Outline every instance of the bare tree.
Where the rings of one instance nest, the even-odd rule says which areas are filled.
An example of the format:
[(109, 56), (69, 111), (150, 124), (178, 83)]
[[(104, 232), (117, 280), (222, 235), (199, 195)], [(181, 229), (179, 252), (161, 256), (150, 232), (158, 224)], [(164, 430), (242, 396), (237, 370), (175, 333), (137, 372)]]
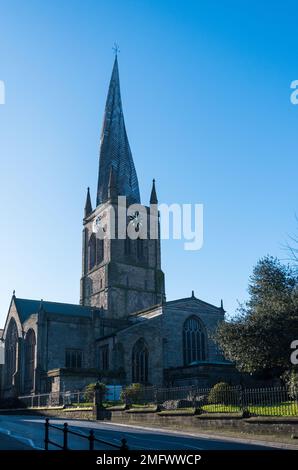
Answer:
[[(293, 265), (297, 272), (298, 270), (298, 235), (293, 235), (295, 236), (289, 236), (289, 240), (286, 244), (285, 247), (289, 257), (288, 256), (288, 261), (289, 261), (294, 264)], [(298, 217), (296, 214), (295, 216), (297, 224), (297, 234), (298, 232)]]

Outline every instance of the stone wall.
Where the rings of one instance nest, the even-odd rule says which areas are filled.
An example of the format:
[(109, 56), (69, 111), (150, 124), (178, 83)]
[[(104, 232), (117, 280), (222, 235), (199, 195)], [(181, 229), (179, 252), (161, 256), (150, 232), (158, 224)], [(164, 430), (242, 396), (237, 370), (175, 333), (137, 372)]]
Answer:
[(47, 348), (44, 349), (48, 356), (44, 358), (45, 362), (44, 370), (50, 370), (58, 368), (65, 367), (65, 355), (66, 349), (77, 349), (83, 351), (83, 362), (82, 367), (85, 368), (94, 367), (94, 340), (92, 332), (92, 324), (90, 318), (74, 317), (53, 314), (48, 317), (47, 332)]
[[(242, 433), (255, 435), (288, 436), (294, 435), (298, 437), (298, 418), (291, 417), (287, 418), (283, 417), (257, 417), (247, 418), (215, 415), (212, 417), (206, 415), (166, 414), (161, 414), (157, 412), (147, 412), (117, 411), (108, 409), (102, 411), (100, 414), (101, 421), (123, 424), (127, 424), (152, 427), (174, 429), (183, 431), (196, 432), (212, 431), (216, 432), (233, 431), (240, 434)], [(91, 408), (85, 409), (74, 408), (70, 409), (57, 408), (53, 409), (17, 410), (0, 410), (2, 414), (16, 414), (37, 415), (45, 417), (61, 418), (66, 421), (71, 419), (94, 420), (95, 416), (95, 412)]]
[(46, 417), (61, 418), (62, 418), (66, 420), (71, 419), (90, 420), (91, 421), (95, 419), (94, 411), (91, 409), (70, 409), (52, 410), (48, 409), (46, 410), (42, 410), (38, 413)]
[[(86, 305), (91, 305), (98, 308), (104, 308), (109, 318), (124, 318), (130, 314), (156, 305), (164, 300), (164, 276), (161, 270), (160, 253), (160, 240), (143, 239), (143, 257), (138, 256), (137, 242), (130, 239), (130, 249), (128, 254), (125, 250), (125, 240), (116, 238), (111, 240), (108, 236), (104, 238), (104, 259), (90, 270), (88, 268), (88, 260), (89, 252), (88, 245), (92, 232), (93, 221), (99, 216), (108, 229), (114, 225), (111, 219), (114, 213), (118, 217), (118, 202), (110, 201), (97, 207), (89, 216), (84, 219), (83, 244), (83, 273), (81, 281), (81, 304)], [(146, 213), (143, 218), (145, 223)]]
[(71, 419), (90, 420), (90, 421), (95, 419), (95, 415), (92, 408), (73, 408), (65, 409), (62, 407), (56, 407), (54, 408), (46, 408), (24, 409), (17, 409), (9, 410), (5, 409), (1, 410), (0, 409), (1, 415), (6, 415), (10, 414), (17, 415), (32, 415), (41, 417), (45, 417), (60, 418), (66, 421)]
[(61, 368), (52, 370), (47, 373), (48, 377), (50, 378), (52, 383), (51, 390), (52, 393), (59, 393), (65, 391), (80, 390), (84, 390), (85, 386), (94, 383), (98, 380), (98, 374), (96, 370), (92, 369), (65, 369)]
[(165, 368), (178, 367), (183, 366), (183, 326), (185, 321), (192, 316), (197, 316), (202, 322), (206, 330), (208, 342), (207, 351), (207, 362), (225, 361), (212, 339), (212, 335), (219, 322), (224, 319), (224, 311), (221, 309), (203, 302), (195, 298), (191, 298), (167, 303), (164, 310), (163, 329), (163, 335), (166, 341), (165, 358)]
[(123, 345), (124, 351), (124, 365), (126, 373), (126, 383), (132, 383), (132, 351), (135, 344), (140, 338), (143, 338), (148, 346), (149, 352), (148, 382), (153, 385), (163, 385), (163, 340), (161, 334), (162, 320), (158, 310), (156, 310), (157, 316), (153, 318), (149, 321), (145, 320), (144, 321), (140, 320), (136, 324), (117, 333), (117, 341)]
[(298, 436), (298, 418), (284, 418), (258, 417), (246, 418), (226, 416), (221, 417), (217, 415), (213, 417), (203, 415), (169, 414), (161, 414), (157, 412), (143, 412), (111, 411), (107, 410), (102, 413), (101, 417), (103, 421), (110, 421), (114, 423), (132, 424), (144, 426), (155, 426), (159, 428), (167, 428), (181, 430), (186, 430), (195, 432), (212, 431), (229, 431), (234, 430), (240, 433), (272, 435), (294, 435)]
[(211, 363), (165, 369), (165, 383), (171, 386), (180, 386), (197, 384), (199, 387), (208, 388), (219, 382), (225, 382), (230, 383), (233, 385), (239, 385), (240, 383), (244, 383), (245, 376), (239, 372), (232, 363)]

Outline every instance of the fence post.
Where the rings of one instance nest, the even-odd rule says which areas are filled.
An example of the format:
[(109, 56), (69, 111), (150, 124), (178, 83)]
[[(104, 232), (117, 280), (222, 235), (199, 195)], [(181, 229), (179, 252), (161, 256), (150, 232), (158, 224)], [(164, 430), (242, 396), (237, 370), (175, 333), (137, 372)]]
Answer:
[(243, 411), (244, 408), (243, 403), (243, 388), (241, 384), (239, 387), (239, 406), (241, 411)]
[(195, 386), (192, 386), (191, 392), (191, 396), (192, 406), (195, 410), (196, 409), (197, 403), (197, 386), (193, 385)]
[(44, 437), (45, 448), (46, 452), (48, 450), (49, 438), (49, 418), (46, 418), (45, 421), (45, 439)]
[(124, 401), (125, 405), (125, 409), (128, 408), (129, 402), (128, 397), (126, 391), (126, 387), (124, 387), (123, 390)]
[(155, 405), (158, 406), (158, 393), (157, 386), (154, 386), (154, 393), (153, 391), (154, 401)]
[(103, 399), (103, 393), (100, 385), (97, 381), (94, 392), (94, 401), (93, 406), (95, 419), (97, 420), (102, 419)]
[(68, 423), (64, 423), (63, 432), (63, 449), (64, 451), (68, 450)]
[(90, 430), (88, 438), (89, 440), (89, 449), (90, 451), (94, 450), (94, 438), (95, 440), (94, 434), (94, 430)]

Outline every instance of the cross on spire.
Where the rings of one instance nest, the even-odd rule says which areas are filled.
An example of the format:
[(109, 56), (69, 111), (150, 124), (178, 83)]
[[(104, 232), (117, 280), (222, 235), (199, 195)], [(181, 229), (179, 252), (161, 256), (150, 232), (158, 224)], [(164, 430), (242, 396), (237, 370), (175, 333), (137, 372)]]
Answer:
[(112, 48), (116, 57), (117, 57), (117, 56), (120, 51), (119, 45), (115, 42), (113, 48)]

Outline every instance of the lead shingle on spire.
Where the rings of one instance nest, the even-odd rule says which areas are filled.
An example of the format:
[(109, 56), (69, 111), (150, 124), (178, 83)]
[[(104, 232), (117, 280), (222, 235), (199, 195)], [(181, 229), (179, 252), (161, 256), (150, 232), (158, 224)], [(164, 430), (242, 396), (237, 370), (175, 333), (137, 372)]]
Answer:
[(106, 103), (101, 135), (100, 148), (99, 171), (97, 197), (97, 205), (107, 201), (109, 197), (109, 180), (111, 168), (113, 166), (113, 175), (119, 196), (120, 195), (126, 196), (129, 204), (136, 203), (140, 203), (140, 196), (137, 176), (132, 156), (126, 131), (121, 99), (119, 73), (117, 55), (116, 55), (109, 87)]
[(111, 166), (110, 171), (109, 177), (108, 192), (108, 198), (112, 199), (117, 197), (118, 194), (116, 180), (115, 182), (115, 177), (114, 173), (113, 166)]

